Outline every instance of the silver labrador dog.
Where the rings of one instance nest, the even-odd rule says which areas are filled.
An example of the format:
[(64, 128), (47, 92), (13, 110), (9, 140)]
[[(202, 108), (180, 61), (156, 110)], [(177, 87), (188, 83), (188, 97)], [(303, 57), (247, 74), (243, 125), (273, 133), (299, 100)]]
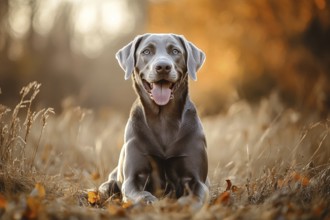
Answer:
[(194, 198), (202, 204), (207, 198), (209, 190), (206, 183), (207, 181), (208, 165), (206, 147), (206, 142), (202, 126), (194, 105), (189, 98), (188, 87), (188, 75), (196, 81), (196, 73), (206, 59), (203, 52), (182, 36), (173, 34), (147, 34), (138, 36), (130, 43), (117, 52), (116, 57), (125, 73), (125, 79), (133, 78), (133, 86), (138, 96), (131, 110), (125, 131), (125, 143), (121, 151), (118, 166), (110, 173), (108, 181), (99, 186), (99, 192), (107, 197), (115, 193), (121, 193), (123, 200), (135, 203), (140, 202), (150, 204), (162, 197), (178, 198), (182, 201), (187, 201), (187, 198)]

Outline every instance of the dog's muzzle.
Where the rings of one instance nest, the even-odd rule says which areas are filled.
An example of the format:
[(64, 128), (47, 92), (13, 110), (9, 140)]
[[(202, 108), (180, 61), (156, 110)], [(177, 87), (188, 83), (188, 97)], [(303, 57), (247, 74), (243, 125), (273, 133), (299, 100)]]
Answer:
[(154, 64), (152, 68), (153, 74), (150, 75), (155, 76), (151, 79), (147, 77), (147, 78), (142, 80), (143, 82), (144, 87), (149, 94), (150, 98), (159, 106), (163, 106), (169, 103), (170, 100), (174, 98), (173, 91), (174, 88), (176, 84), (177, 76), (175, 72), (174, 73), (174, 68), (173, 64), (169, 61), (165, 59), (158, 59)]
[(155, 82), (151, 82), (151, 83), (145, 80), (142, 80), (143, 82), (144, 87), (149, 94), (150, 98), (158, 105), (161, 106), (165, 105), (174, 97), (173, 94), (173, 90), (175, 83), (173, 83), (167, 80), (163, 79)]

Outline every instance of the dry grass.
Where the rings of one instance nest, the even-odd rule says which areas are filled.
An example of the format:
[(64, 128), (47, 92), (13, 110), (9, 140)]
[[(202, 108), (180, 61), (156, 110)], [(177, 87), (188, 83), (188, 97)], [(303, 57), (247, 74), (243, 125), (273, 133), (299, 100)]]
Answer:
[(66, 219), (73, 217), (84, 219), (132, 218), (137, 219), (300, 219), (330, 219), (330, 135), (330, 119), (319, 120), (315, 115), (306, 115), (283, 106), (274, 93), (255, 107), (243, 102), (234, 103), (227, 113), (202, 118), (208, 142), (208, 146), (211, 187), (210, 202), (199, 210), (192, 211), (190, 207), (182, 207), (174, 202), (164, 199), (152, 206), (124, 204), (118, 201), (106, 202), (102, 203), (96, 196), (95, 204), (91, 204), (85, 190), (95, 188), (106, 179), (109, 172), (116, 164), (123, 138), (123, 132), (126, 119), (119, 114), (106, 110), (96, 113), (92, 111), (72, 106), (68, 101), (63, 112), (55, 116), (52, 109), (33, 110), (34, 102), (39, 90), (40, 84), (34, 82), (22, 89), (20, 103), (12, 110), (0, 105), (0, 215), (2, 219)]

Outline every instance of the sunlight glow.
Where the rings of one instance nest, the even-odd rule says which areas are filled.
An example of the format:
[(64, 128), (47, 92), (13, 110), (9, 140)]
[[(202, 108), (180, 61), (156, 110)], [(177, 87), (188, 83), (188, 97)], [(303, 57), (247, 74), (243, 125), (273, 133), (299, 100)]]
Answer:
[(101, 21), (102, 26), (107, 33), (111, 34), (121, 32), (128, 32), (132, 30), (134, 25), (134, 21), (131, 16), (131, 15), (128, 11), (128, 6), (126, 1), (109, 1), (104, 3), (103, 7), (101, 9), (102, 20)]
[(89, 2), (84, 4), (78, 5), (76, 7), (76, 15), (74, 15), (73, 19), (75, 23), (75, 31), (80, 32), (78, 33), (84, 34), (90, 32), (95, 28), (97, 19), (97, 12), (96, 5), (91, 2)]
[(23, 38), (26, 34), (30, 27), (30, 21), (29, 17), (31, 16), (31, 10), (28, 6), (28, 5), (21, 1), (17, 0), (13, 1), (10, 1), (9, 8), (9, 25), (11, 29), (11, 35), (16, 38)]
[(97, 1), (85, 1), (84, 3), (76, 4), (74, 13), (72, 18), (74, 22), (74, 34), (72, 44), (73, 51), (82, 53), (91, 58), (97, 57), (101, 52), (106, 43), (117, 36), (128, 32), (132, 30), (134, 26), (134, 21), (129, 9), (127, 1), (123, 0), (120, 1), (116, 0), (99, 0)]
[(60, 1), (38, 1), (37, 5), (38, 9), (36, 12), (36, 16), (34, 18), (33, 23), (33, 27), (36, 31), (38, 33), (42, 35), (46, 35), (49, 33), (53, 26), (56, 15), (56, 12), (58, 8), (59, 4)]
[[(130, 10), (131, 8), (128, 4), (128, 0), (95, 0), (91, 1), (87, 0), (36, 0), (36, 12), (33, 18), (32, 26), (37, 33), (44, 36), (48, 35), (59, 18), (66, 12), (70, 13), (68, 23), (66, 28), (72, 29), (71, 36), (71, 49), (77, 53), (82, 53), (89, 57), (95, 57), (101, 53), (105, 45), (113, 39), (123, 34), (125, 34), (133, 30), (135, 24), (134, 19), (134, 15)], [(9, 25), (13, 37), (19, 39), (24, 38), (26, 34), (29, 30), (31, 25), (31, 9), (30, 5), (21, 0), (10, 0)]]

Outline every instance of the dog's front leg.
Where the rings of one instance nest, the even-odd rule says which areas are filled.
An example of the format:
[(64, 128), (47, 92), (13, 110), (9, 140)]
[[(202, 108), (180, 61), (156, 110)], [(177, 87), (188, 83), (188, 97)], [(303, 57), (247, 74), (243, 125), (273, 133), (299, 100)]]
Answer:
[(118, 167), (116, 167), (110, 174), (108, 180), (102, 184), (100, 186), (98, 190), (101, 195), (102, 196), (106, 198), (107, 198), (115, 194), (120, 194), (120, 185), (118, 185), (117, 176), (118, 171)]
[(123, 200), (125, 202), (132, 201), (130, 202), (136, 203), (141, 202), (147, 204), (151, 204), (157, 201), (158, 199), (149, 192), (144, 190), (138, 189), (141, 187), (137, 187), (137, 184), (135, 183), (140, 181), (137, 181), (132, 178), (127, 178), (129, 179), (125, 180), (122, 186)]
[(184, 185), (184, 187), (189, 193), (189, 195), (183, 196), (178, 199), (178, 203), (182, 205), (189, 205), (192, 211), (196, 211), (200, 209), (207, 201), (209, 197), (209, 190), (206, 184), (205, 184), (201, 181), (194, 180), (189, 183), (187, 181)]
[(129, 141), (125, 146), (125, 158), (122, 165), (123, 177), (124, 177), (122, 187), (122, 193), (124, 202), (130, 201), (134, 203), (142, 202), (147, 204), (151, 204), (158, 200), (156, 197), (146, 190), (146, 186), (150, 183), (150, 179), (151, 167), (149, 161), (145, 155), (139, 150), (139, 146), (138, 141)]

